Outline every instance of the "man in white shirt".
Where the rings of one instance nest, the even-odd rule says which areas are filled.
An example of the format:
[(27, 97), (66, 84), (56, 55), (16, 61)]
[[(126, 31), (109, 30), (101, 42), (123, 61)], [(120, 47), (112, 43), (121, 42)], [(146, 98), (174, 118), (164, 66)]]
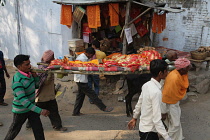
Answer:
[[(72, 115), (74, 116), (78, 116), (83, 115), (80, 111), (80, 110), (82, 107), (85, 97), (85, 95), (87, 95), (99, 109), (105, 112), (111, 112), (113, 109), (113, 107), (106, 107), (103, 102), (99, 99), (94, 90), (91, 89), (88, 85), (88, 75), (78, 74), (74, 74), (74, 80), (76, 83), (78, 87), (78, 94), (77, 94), (75, 103), (73, 113)], [(86, 49), (85, 53), (80, 54), (77, 58), (76, 60), (79, 60), (85, 62), (85, 61), (89, 61), (89, 59), (95, 55), (95, 50), (91, 47), (90, 47)]]
[(139, 128), (139, 130), (140, 140), (159, 140), (158, 133), (162, 135), (165, 140), (171, 140), (171, 139), (166, 131), (163, 123), (161, 120), (161, 109), (160, 107), (162, 99), (162, 95), (160, 81), (166, 77), (168, 72), (167, 69), (167, 63), (163, 60), (156, 59), (156, 60), (151, 61), (150, 66), (150, 71), (152, 75), (152, 76), (151, 80), (146, 83), (142, 86), (142, 91), (138, 101), (133, 112), (134, 112), (133, 117), (129, 123), (128, 122), (128, 127), (130, 130), (135, 128), (137, 119), (141, 113), (140, 119)]

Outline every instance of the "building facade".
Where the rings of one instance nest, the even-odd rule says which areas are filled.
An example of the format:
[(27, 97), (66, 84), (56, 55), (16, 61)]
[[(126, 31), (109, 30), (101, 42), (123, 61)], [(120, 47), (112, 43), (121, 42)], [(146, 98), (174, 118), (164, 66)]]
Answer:
[(62, 56), (68, 54), (68, 40), (72, 38), (72, 33), (71, 29), (67, 28), (67, 27), (60, 24), (60, 14), (61, 6), (52, 2), (52, 0), (35, 0), (31, 1), (27, 0), (6, 0), (6, 4), (4, 6), (0, 6), (0, 12), (1, 10), (0, 19), (0, 48), (4, 53), (5, 58), (13, 59), (17, 54), (26, 54), (31, 56), (30, 58), (33, 66), (36, 66), (36, 63), (39, 62), (42, 55), (44, 51), (50, 49), (55, 52), (55, 57)]

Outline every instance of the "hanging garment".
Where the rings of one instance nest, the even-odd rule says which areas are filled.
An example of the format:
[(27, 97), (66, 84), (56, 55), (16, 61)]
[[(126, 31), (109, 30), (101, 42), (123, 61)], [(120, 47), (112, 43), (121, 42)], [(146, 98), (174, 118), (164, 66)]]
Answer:
[(87, 10), (88, 24), (89, 28), (96, 28), (101, 27), (100, 14), (100, 9), (99, 5), (94, 5), (96, 6), (87, 6)]
[(162, 14), (164, 15), (159, 15), (156, 13), (154, 13), (152, 23), (152, 30), (154, 33), (158, 33), (158, 34), (162, 33), (162, 32), (166, 27), (166, 13)]
[(119, 4), (117, 3), (110, 3), (109, 5), (109, 9), (110, 23), (111, 25), (109, 26), (115, 26), (119, 25)]
[(72, 5), (62, 5), (61, 8), (61, 13), (60, 24), (65, 25), (69, 28), (71, 27), (72, 23)]
[(137, 31), (140, 36), (143, 37), (147, 32), (148, 34), (148, 31), (146, 27), (141, 23), (142, 24), (139, 24), (136, 28)]

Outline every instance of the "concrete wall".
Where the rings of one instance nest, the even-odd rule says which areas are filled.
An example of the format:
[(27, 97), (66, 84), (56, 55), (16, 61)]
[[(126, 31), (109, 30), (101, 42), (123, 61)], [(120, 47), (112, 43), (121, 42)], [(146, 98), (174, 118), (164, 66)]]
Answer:
[(0, 19), (0, 48), (4, 53), (5, 58), (13, 59), (17, 54), (27, 54), (31, 56), (30, 60), (31, 60), (33, 66), (36, 66), (36, 62), (40, 61), (40, 59), (44, 51), (50, 49), (55, 52), (55, 57), (62, 56), (68, 53), (68, 44), (67, 40), (72, 39), (72, 33), (71, 29), (67, 28), (67, 27), (60, 24), (60, 10), (61, 6), (52, 2), (52, 0), (7, 0), (6, 6), (0, 6), (0, 12), (1, 10)]
[[(156, 36), (155, 41), (155, 45), (160, 46), (186, 51), (196, 50), (199, 46), (210, 46), (210, 18), (209, 20), (210, 14), (210, 1), (208, 0), (189, 0), (185, 1), (177, 0), (167, 0), (168, 6), (175, 7), (173, 6), (179, 7), (183, 7), (181, 8), (186, 10), (185, 11), (181, 13), (168, 13), (167, 16), (167, 28), (160, 34)], [(163, 41), (163, 38), (168, 38), (168, 40)]]

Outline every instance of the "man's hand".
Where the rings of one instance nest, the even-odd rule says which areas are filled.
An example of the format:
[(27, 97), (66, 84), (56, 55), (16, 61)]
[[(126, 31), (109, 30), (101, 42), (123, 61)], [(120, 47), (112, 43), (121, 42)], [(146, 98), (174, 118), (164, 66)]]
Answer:
[(36, 72), (31, 72), (31, 73), (33, 77), (37, 77), (38, 76)]
[(128, 124), (128, 128), (129, 130), (133, 130), (135, 128), (137, 119), (133, 118)]
[(40, 114), (46, 117), (51, 113), (47, 110), (43, 109), (42, 110)]
[(166, 112), (165, 114), (161, 114), (163, 122), (165, 119), (166, 119), (168, 114)]

